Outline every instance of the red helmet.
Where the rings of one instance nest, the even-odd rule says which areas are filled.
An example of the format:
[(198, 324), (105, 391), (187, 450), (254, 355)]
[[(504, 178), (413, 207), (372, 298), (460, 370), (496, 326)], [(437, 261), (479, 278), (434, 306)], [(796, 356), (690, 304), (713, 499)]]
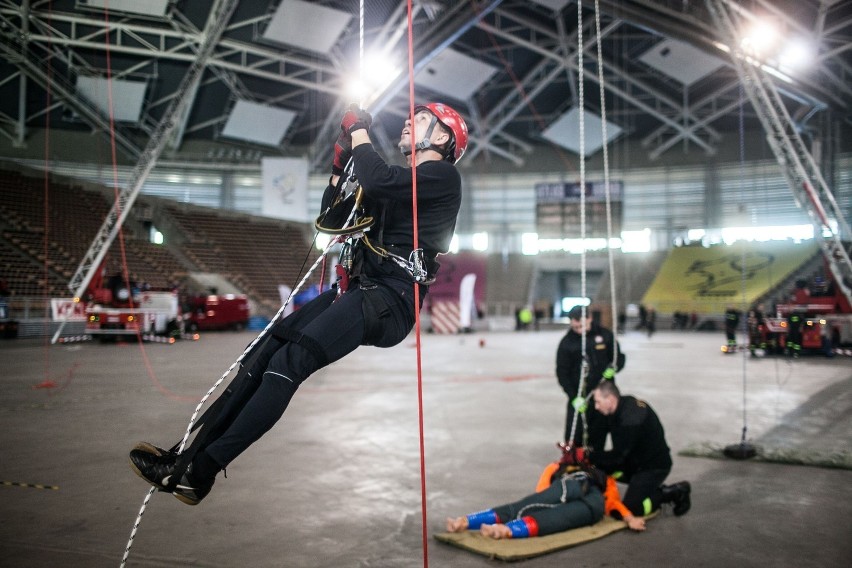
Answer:
[(453, 139), (447, 149), (446, 160), (455, 163), (461, 158), (465, 151), (468, 143), (468, 129), (466, 123), (459, 113), (447, 105), (433, 102), (422, 105), (418, 105), (414, 109), (415, 114), (421, 110), (426, 109), (436, 117), (439, 122), (453, 133)]

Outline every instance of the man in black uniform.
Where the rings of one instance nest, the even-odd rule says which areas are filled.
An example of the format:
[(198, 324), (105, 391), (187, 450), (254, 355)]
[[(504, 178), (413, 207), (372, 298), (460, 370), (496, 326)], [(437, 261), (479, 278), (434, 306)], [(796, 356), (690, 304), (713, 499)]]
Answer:
[(680, 516), (686, 513), (691, 505), (690, 495), (692, 487), (685, 480), (671, 485), (662, 485), (673, 466), (670, 451), (665, 439), (664, 430), (655, 412), (646, 402), (629, 395), (621, 396), (618, 387), (611, 381), (602, 381), (593, 392), (595, 406), (599, 412), (607, 418), (613, 446), (611, 450), (605, 451), (594, 449), (587, 454), (591, 463), (619, 481), (629, 484), (623, 500), (624, 505), (636, 516), (645, 516), (659, 508), (662, 503), (673, 503), (675, 515)]
[[(594, 389), (603, 378), (614, 381), (616, 371), (620, 371), (624, 366), (626, 358), (618, 346), (611, 331), (595, 323), (590, 313), (583, 319), (581, 306), (574, 306), (568, 313), (571, 327), (559, 344), (556, 356), (556, 373), (559, 383), (568, 397), (564, 440), (570, 443), (571, 429), (576, 405), (582, 409), (585, 405), (585, 396)], [(583, 443), (583, 427), (582, 420), (578, 420), (573, 441), (576, 447), (585, 445), (597, 449), (603, 449), (607, 433), (605, 419), (590, 405), (584, 410), (589, 431), (587, 444)], [(589, 366), (584, 392), (579, 392), (583, 358), (582, 347), (582, 335), (586, 333), (586, 356)], [(614, 351), (618, 347), (618, 356), (614, 358)], [(615, 358), (617, 367), (612, 367)]]
[[(468, 132), (464, 120), (454, 109), (436, 102), (416, 107), (414, 116), (405, 122), (399, 145), (409, 167), (389, 166), (375, 150), (367, 133), (373, 118), (364, 111), (353, 107), (343, 116), (329, 185), (323, 198), (323, 208), (332, 205), (339, 179), (352, 156), (354, 173), (363, 190), (365, 214), (381, 221), (370, 234), (381, 234), (380, 247), (367, 248), (360, 242), (355, 246), (353, 270), (334, 288), (322, 294), (274, 326), (265, 341), (254, 348), (257, 355), (247, 360), (243, 382), (249, 384), (247, 395), (227, 401), (207, 438), (176, 485), (173, 478), (178, 455), (143, 441), (130, 452), (131, 467), (141, 478), (159, 489), (172, 492), (181, 502), (197, 505), (211, 489), (217, 474), (279, 421), (297, 389), (312, 373), (354, 351), (360, 345), (391, 347), (403, 341), (415, 323), (415, 272), (392, 260), (411, 259), (414, 239), (412, 204), (412, 167), (416, 164), (419, 241), (428, 274), (420, 281), (430, 281), (439, 267), (435, 257), (448, 251), (461, 201), (461, 178), (455, 164), (467, 148)], [(421, 305), (428, 288), (421, 286)], [(396, 256), (380, 256), (378, 250), (389, 252)]]
[(765, 312), (764, 305), (761, 303), (754, 306), (749, 310), (747, 322), (749, 333), (749, 349), (752, 356), (756, 356), (758, 348), (763, 352), (766, 348), (766, 340), (765, 335), (766, 331)]
[(725, 331), (727, 353), (732, 353), (736, 351), (737, 344), (736, 337), (736, 332), (739, 326), (740, 316), (741, 312), (733, 306), (728, 306), (724, 315), (725, 319), (724, 327)]
[(786, 348), (786, 354), (798, 358), (801, 352), (803, 335), (802, 331), (803, 317), (801, 309), (795, 308), (787, 315), (787, 335), (785, 344)]

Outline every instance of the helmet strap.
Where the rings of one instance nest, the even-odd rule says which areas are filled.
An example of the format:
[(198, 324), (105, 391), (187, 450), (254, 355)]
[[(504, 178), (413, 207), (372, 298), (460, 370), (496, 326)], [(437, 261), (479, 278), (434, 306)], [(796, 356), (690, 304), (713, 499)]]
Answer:
[[(418, 151), (432, 148), (431, 136), (438, 121), (437, 117), (432, 113), (432, 119), (422, 139), (414, 144), (413, 151)], [(412, 150), (403, 150), (401, 147), (401, 151), (405, 156), (409, 156), (412, 154)], [(439, 150), (438, 151), (443, 155), (443, 151)]]

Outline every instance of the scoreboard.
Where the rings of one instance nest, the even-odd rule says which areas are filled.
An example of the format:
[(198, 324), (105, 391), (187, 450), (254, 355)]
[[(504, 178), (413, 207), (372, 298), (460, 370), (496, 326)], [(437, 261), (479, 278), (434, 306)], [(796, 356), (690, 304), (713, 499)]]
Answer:
[[(544, 182), (535, 184), (536, 202), (536, 225), (539, 238), (581, 238), (581, 184), (565, 182)], [(586, 238), (607, 238), (606, 185), (602, 182), (587, 182), (585, 186)], [(610, 204), (612, 219), (612, 237), (620, 236), (622, 221), (622, 203), (623, 183), (619, 181), (609, 181)]]

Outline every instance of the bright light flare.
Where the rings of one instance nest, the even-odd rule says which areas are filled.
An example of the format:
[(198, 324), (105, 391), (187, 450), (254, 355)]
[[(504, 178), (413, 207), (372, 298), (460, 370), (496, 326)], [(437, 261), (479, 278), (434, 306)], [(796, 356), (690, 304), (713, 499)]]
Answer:
[(816, 60), (816, 51), (812, 45), (807, 41), (801, 38), (794, 38), (783, 47), (780, 53), (778, 61), (780, 68), (786, 71), (792, 72), (804, 69)]
[(365, 100), (371, 92), (382, 90), (400, 75), (400, 69), (387, 54), (374, 52), (364, 55), (363, 69), (359, 74), (359, 78), (354, 78), (348, 83), (347, 94), (354, 100)]
[(775, 47), (780, 38), (780, 33), (777, 27), (773, 23), (766, 21), (760, 21), (755, 23), (741, 41), (741, 46), (746, 53), (758, 56), (762, 56)]

